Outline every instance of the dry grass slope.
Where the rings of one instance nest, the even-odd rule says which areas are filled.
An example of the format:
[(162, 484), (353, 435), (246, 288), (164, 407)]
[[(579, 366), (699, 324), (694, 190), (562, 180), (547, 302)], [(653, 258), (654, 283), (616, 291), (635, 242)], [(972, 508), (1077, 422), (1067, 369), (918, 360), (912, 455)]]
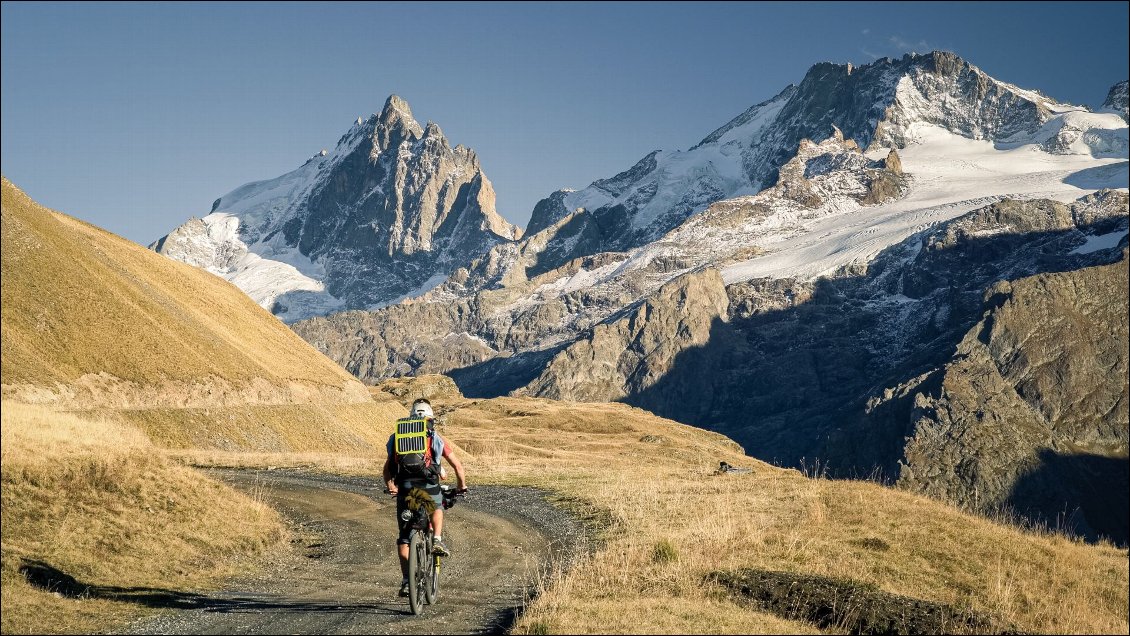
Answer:
[[(137, 613), (139, 606), (121, 600), (133, 591), (157, 596), (216, 583), (244, 559), (277, 542), (283, 529), (277, 514), (169, 458), (175, 448), (302, 452), (367, 454), (384, 446), (372, 423), (400, 415), (399, 404), (371, 399), (366, 388), (222, 279), (165, 258), (97, 228), (39, 206), (5, 178), (2, 195), (2, 254), (3, 510), (3, 632), (88, 632)], [(42, 592), (28, 581), (44, 580), (75, 598)], [(50, 403), (52, 410), (26, 402)]]
[(5, 397), (68, 401), (77, 406), (182, 406), (256, 402), (365, 401), (364, 387), (249, 299), (244, 293), (218, 277), (163, 257), (119, 237), (65, 215), (42, 208), (5, 178), (2, 187), (2, 373)]
[[(861, 481), (830, 481), (767, 465), (745, 456), (732, 440), (621, 404), (564, 403), (541, 399), (507, 398), (477, 401), (450, 395), (432, 402), (446, 416), (440, 432), (458, 449), (472, 482), (544, 487), (607, 523), (606, 543), (567, 573), (547, 574), (542, 592), (516, 624), (517, 633), (814, 633), (814, 624), (781, 618), (732, 599), (721, 587), (706, 582), (711, 573), (750, 569), (847, 580), (890, 594), (943, 604), (984, 617), (1000, 628), (1040, 633), (1127, 633), (1128, 551), (1107, 545), (1088, 545), (1058, 534), (1027, 531), (966, 513), (927, 498)], [(311, 465), (375, 477), (383, 458), (187, 451), (190, 461), (223, 465)], [(714, 474), (720, 460), (753, 470), (746, 474)], [(416, 391), (399, 380), (392, 388), (407, 402)]]
[[(448, 418), (447, 434), (465, 453), (472, 473), (477, 479), (544, 486), (608, 512), (612, 523), (608, 544), (591, 560), (558, 579), (524, 614), (516, 631), (534, 633), (666, 632), (671, 633), (727, 632), (764, 633), (794, 631), (775, 618), (727, 600), (718, 588), (704, 583), (709, 573), (749, 568), (848, 579), (894, 594), (942, 603), (990, 617), (1001, 626), (1046, 633), (1126, 633), (1128, 629), (1128, 552), (1108, 545), (1089, 545), (1060, 535), (1028, 532), (963, 512), (930, 499), (866, 482), (818, 480), (749, 459), (727, 438), (662, 419), (641, 410), (617, 404), (569, 404), (543, 400), (501, 399), (465, 404)], [(754, 469), (749, 474), (715, 475), (719, 460)]]
[(281, 452), (286, 453), (338, 453), (354, 455), (372, 452), (383, 462), (385, 445), (392, 421), (405, 415), (400, 405), (388, 401), (346, 404), (313, 404), (247, 405), (207, 408), (165, 408), (108, 410), (92, 411), (133, 425), (148, 435), (153, 442), (169, 449), (241, 450), (259, 453)]
[[(239, 569), (244, 558), (280, 543), (282, 526), (275, 511), (166, 458), (135, 428), (100, 419), (84, 419), (35, 406), (4, 401), (2, 411), (2, 460), (0, 466), (3, 537), (0, 552), (3, 608), (2, 633), (80, 633), (106, 629), (136, 614), (139, 606), (121, 599), (137, 592), (158, 595), (164, 590), (188, 590), (215, 582)], [(78, 581), (60, 595), (31, 586), (20, 569), (30, 565), (37, 569), (55, 569)]]

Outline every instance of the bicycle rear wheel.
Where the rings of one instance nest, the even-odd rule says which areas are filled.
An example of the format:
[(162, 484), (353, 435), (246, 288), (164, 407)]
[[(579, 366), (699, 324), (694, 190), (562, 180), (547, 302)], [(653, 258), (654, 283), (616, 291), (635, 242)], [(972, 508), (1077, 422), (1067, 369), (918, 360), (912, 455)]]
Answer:
[(411, 610), (414, 615), (420, 614), (426, 601), (426, 591), (429, 584), (429, 568), (427, 556), (430, 547), (421, 532), (413, 532), (410, 539), (409, 548), (409, 602)]

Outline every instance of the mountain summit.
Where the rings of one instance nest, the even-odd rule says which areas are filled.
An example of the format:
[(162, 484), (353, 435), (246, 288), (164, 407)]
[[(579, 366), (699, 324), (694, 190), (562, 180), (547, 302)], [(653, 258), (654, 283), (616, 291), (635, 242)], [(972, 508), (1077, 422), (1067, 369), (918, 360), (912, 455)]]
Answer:
[(332, 151), (321, 151), (296, 170), (275, 179), (246, 184), (217, 199), (207, 217), (189, 220), (149, 247), (165, 255), (204, 268), (233, 282), (259, 303), (287, 322), (334, 311), (379, 306), (422, 292), (446, 278), (451, 271), (489, 250), (494, 244), (519, 237), (521, 232), (496, 213), (494, 192), (474, 151), (461, 145), (452, 147), (436, 123), (419, 126), (405, 100), (392, 94), (379, 114), (359, 120), (342, 136)]
[[(543, 267), (557, 267), (586, 252), (623, 251), (654, 241), (718, 200), (754, 194), (778, 182), (778, 170), (794, 156), (802, 139), (819, 142), (832, 137), (834, 128), (865, 150), (902, 149), (916, 142), (922, 130), (939, 128), (965, 138), (1003, 144), (1025, 142), (1058, 114), (1078, 108), (998, 80), (953, 53), (937, 51), (925, 55), (909, 54), (899, 59), (884, 58), (862, 67), (824, 62), (813, 65), (798, 85), (790, 85), (773, 98), (753, 106), (713, 132), (688, 151), (653, 151), (630, 169), (576, 191), (560, 190), (539, 202), (525, 233), (530, 236), (573, 214), (581, 213), (569, 223), (569, 240), (560, 241), (572, 249), (549, 245)], [(1119, 145), (1116, 132), (1097, 131), (1081, 140), (1092, 145)], [(1050, 151), (1062, 154), (1078, 151), (1048, 147)], [(1060, 144), (1064, 147), (1078, 140), (1076, 135)]]

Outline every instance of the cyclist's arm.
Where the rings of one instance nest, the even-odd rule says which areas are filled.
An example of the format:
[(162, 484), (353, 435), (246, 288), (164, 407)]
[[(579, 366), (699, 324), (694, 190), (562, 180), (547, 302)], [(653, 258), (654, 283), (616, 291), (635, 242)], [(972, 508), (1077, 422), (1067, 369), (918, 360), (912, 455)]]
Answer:
[(390, 454), (387, 458), (383, 468), (383, 477), (386, 487), (391, 494), (396, 494), (398, 489), (395, 484), (395, 467), (393, 459)]
[(461, 490), (466, 490), (466, 478), (464, 470), (460, 462), (451, 449), (450, 445), (444, 446), (443, 458), (445, 458), (455, 471), (457, 479), (457, 488)]

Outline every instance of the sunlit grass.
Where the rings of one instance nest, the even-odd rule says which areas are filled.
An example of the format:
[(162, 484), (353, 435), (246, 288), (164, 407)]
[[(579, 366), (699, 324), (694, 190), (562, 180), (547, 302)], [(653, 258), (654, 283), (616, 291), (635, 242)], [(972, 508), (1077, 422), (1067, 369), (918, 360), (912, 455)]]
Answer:
[(366, 401), (366, 391), (353, 377), (319, 353), (232, 284), (201, 269), (173, 261), (122, 238), (68, 216), (40, 206), (5, 178), (2, 184), (2, 284), (1, 288), (3, 397), (76, 407), (191, 406), (195, 405), (348, 402)]
[[(799, 633), (816, 631), (813, 625), (788, 620), (736, 603), (705, 579), (711, 572), (749, 568), (831, 577), (871, 585), (883, 591), (967, 609), (1007, 627), (1041, 633), (1125, 633), (1127, 629), (1127, 551), (1017, 527), (962, 512), (931, 499), (861, 481), (830, 481), (757, 462), (726, 437), (682, 425), (622, 404), (575, 404), (520, 397), (477, 401), (447, 395), (436, 405), (450, 411), (440, 429), (466, 465), (472, 486), (487, 483), (543, 487), (580, 514), (599, 520), (600, 536), (596, 549), (567, 569), (542, 572), (538, 594), (515, 625), (518, 633)], [(148, 501), (188, 500), (182, 492), (216, 492), (217, 486), (164, 460), (203, 466), (306, 468), (378, 478), (384, 452), (319, 449), (317, 443), (299, 452), (232, 451), (220, 446), (158, 451), (132, 426), (105, 421), (95, 426), (55, 414), (51, 426), (25, 425), (13, 436), (4, 404), (4, 537), (5, 625), (23, 625), (36, 613), (67, 607), (68, 624), (92, 625), (124, 609), (43, 596), (20, 581), (11, 562), (22, 555), (52, 560), (81, 579), (152, 585), (159, 577), (135, 570), (143, 559), (123, 554), (104, 538), (124, 533), (99, 516), (116, 515), (114, 523), (144, 524), (153, 515), (173, 515)], [(259, 519), (260, 533), (228, 530), (195, 542), (176, 539), (176, 522), (147, 535), (140, 525), (124, 536), (152, 538), (130, 549), (130, 554), (151, 554), (175, 587), (206, 579), (194, 565), (222, 554), (253, 553), (275, 537), (260, 505), (251, 502), (224, 512), (216, 524)], [(134, 487), (144, 495), (128, 504), (91, 506), (80, 501), (102, 501), (109, 483), (133, 483), (148, 471), (171, 471), (155, 481), (179, 493)], [(37, 490), (34, 483), (57, 484), (38, 467), (48, 460), (66, 466), (78, 486), (65, 499), (53, 489)], [(385, 438), (402, 405), (387, 401), (370, 421), (373, 439)], [(715, 475), (719, 461), (752, 469), (749, 474)], [(260, 536), (259, 542), (234, 546), (221, 543), (225, 536)], [(36, 602), (9, 601), (14, 590)], [(92, 538), (85, 542), (73, 536), (80, 531)], [(95, 569), (109, 563), (115, 574)]]
[[(518, 633), (793, 633), (815, 631), (812, 625), (787, 620), (737, 604), (704, 580), (710, 572), (748, 568), (824, 576), (872, 585), (883, 591), (968, 609), (1006, 628), (1043, 633), (1123, 633), (1127, 632), (1128, 551), (1106, 544), (1092, 545), (1052, 532), (1041, 532), (969, 514), (931, 499), (864, 481), (834, 481), (774, 467), (745, 456), (737, 445), (721, 435), (682, 425), (622, 404), (567, 403), (521, 397), (476, 401), (449, 396), (433, 403), (453, 410), (440, 431), (454, 444), (474, 483), (538, 486), (601, 521), (603, 545), (567, 571), (545, 572), (541, 579), (540, 592), (515, 626)], [(199, 452), (186, 455), (194, 462), (217, 465), (262, 465), (315, 467), (375, 478), (380, 465), (370, 457)], [(749, 474), (715, 475), (719, 461), (753, 469)]]
[(0, 463), (0, 496), (2, 500), (2, 629), (3, 633), (88, 632), (104, 628), (138, 614), (138, 605), (98, 597), (68, 598), (32, 587), (18, 570), (27, 562), (44, 563), (78, 580), (83, 585), (125, 589), (187, 590), (216, 582), (250, 564), (248, 558), (278, 544), (284, 533), (278, 515), (268, 507), (167, 458), (136, 428), (101, 419), (87, 419), (38, 407), (4, 401), (2, 409), (2, 459)]

